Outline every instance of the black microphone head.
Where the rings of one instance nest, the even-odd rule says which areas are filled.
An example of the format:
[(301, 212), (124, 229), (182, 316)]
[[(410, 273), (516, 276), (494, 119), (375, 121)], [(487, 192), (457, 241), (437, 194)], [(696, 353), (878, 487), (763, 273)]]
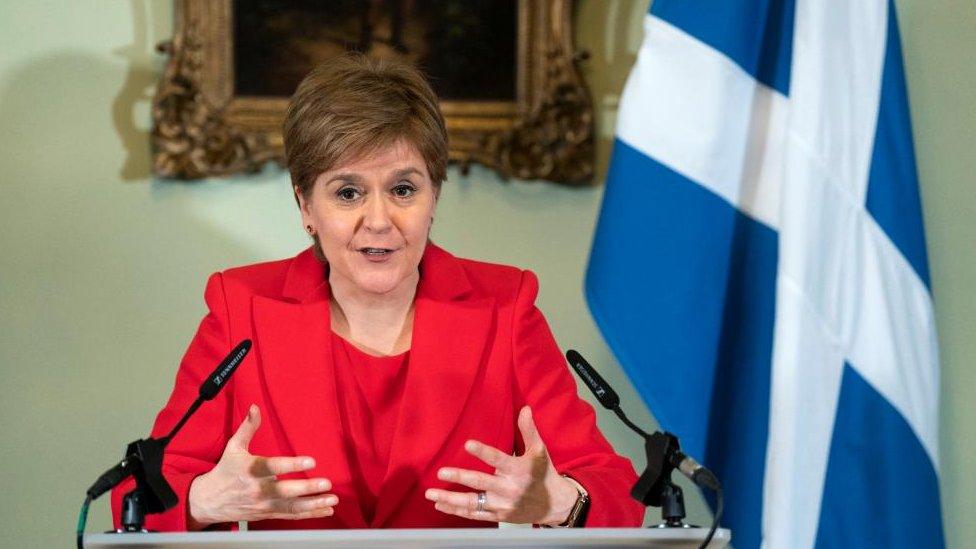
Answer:
[(573, 369), (594, 394), (601, 404), (606, 408), (612, 410), (619, 408), (619, 397), (594, 368), (576, 351), (571, 349), (566, 352), (566, 358)]
[(223, 360), (209, 377), (201, 386), (199, 392), (199, 396), (205, 400), (210, 400), (214, 398), (243, 360), (251, 348), (252, 344), (251, 340), (246, 339), (239, 343)]

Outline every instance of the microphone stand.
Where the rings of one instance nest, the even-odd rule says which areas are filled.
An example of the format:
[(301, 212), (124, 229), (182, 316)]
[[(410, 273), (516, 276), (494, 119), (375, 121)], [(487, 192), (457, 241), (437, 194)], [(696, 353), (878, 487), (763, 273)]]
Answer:
[(631, 421), (620, 408), (619, 402), (609, 402), (614, 406), (610, 409), (631, 429), (644, 439), (646, 466), (630, 493), (632, 497), (646, 506), (661, 507), (663, 522), (656, 527), (694, 527), (685, 524), (683, 520), (686, 516), (682, 489), (671, 481), (671, 473), (677, 468), (679, 445), (677, 437), (671, 433), (658, 431), (650, 435)]
[[(661, 507), (663, 522), (651, 527), (658, 528), (698, 528), (698, 526), (686, 524), (683, 520), (686, 515), (682, 488), (672, 482), (671, 475), (675, 469), (683, 469), (681, 464), (688, 457), (680, 451), (679, 439), (671, 433), (658, 431), (648, 434), (627, 419), (617, 404), (612, 410), (623, 420), (626, 425), (643, 437), (645, 441), (646, 467), (629, 493), (632, 497), (646, 506)], [(689, 476), (697, 485), (714, 490), (717, 497), (717, 504), (711, 528), (699, 549), (705, 549), (712, 539), (722, 516), (724, 504), (723, 492), (719, 480), (710, 472), (701, 467)]]
[(206, 399), (202, 394), (196, 399), (173, 429), (164, 437), (139, 439), (128, 444), (124, 458), (115, 466), (104, 473), (87, 491), (87, 501), (94, 500), (129, 476), (135, 479), (136, 487), (124, 495), (122, 503), (121, 526), (115, 533), (147, 532), (144, 526), (146, 514), (161, 513), (175, 506), (178, 502), (178, 497), (162, 473), (162, 464), (165, 447)]
[(164, 512), (178, 504), (178, 498), (162, 473), (162, 464), (165, 447), (181, 429), (189, 418), (207, 398), (200, 394), (179, 421), (167, 435), (159, 439), (151, 438), (137, 440), (128, 445), (124, 462), (128, 461), (132, 476), (136, 481), (136, 488), (126, 494), (122, 499), (121, 527), (116, 533), (147, 532), (144, 527), (145, 515)]
[(631, 496), (646, 506), (661, 507), (663, 522), (655, 527), (660, 528), (685, 528), (698, 526), (685, 524), (683, 520), (686, 516), (682, 487), (673, 483), (671, 474), (676, 467), (676, 455), (679, 445), (677, 437), (670, 433), (658, 431), (650, 435), (644, 434), (645, 441), (646, 467), (631, 490)]
[(144, 527), (146, 514), (161, 513), (177, 505), (179, 499), (162, 473), (164, 451), (166, 446), (204, 402), (213, 399), (234, 372), (251, 348), (251, 340), (243, 340), (224, 359), (200, 387), (198, 396), (171, 431), (163, 437), (139, 439), (128, 444), (124, 459), (100, 476), (87, 491), (79, 518), (77, 532), (77, 545), (79, 549), (83, 548), (83, 536), (90, 503), (130, 476), (135, 479), (136, 487), (124, 495), (122, 504), (121, 527), (116, 533), (148, 532)]
[(131, 465), (132, 475), (136, 481), (136, 487), (125, 495), (122, 500), (121, 527), (116, 533), (146, 532), (144, 525), (146, 514), (162, 512), (176, 505), (177, 497), (162, 474), (162, 459), (164, 446), (156, 438), (139, 439), (129, 444), (126, 451), (127, 460)]
[(137, 486), (123, 497), (121, 515), (121, 527), (115, 533), (148, 532), (144, 527), (146, 514), (161, 513), (175, 506), (179, 499), (162, 473), (162, 464), (165, 446), (182, 427), (203, 401), (203, 397), (198, 397), (179, 422), (168, 435), (159, 439), (151, 438), (141, 439), (130, 443), (127, 448), (125, 461)]

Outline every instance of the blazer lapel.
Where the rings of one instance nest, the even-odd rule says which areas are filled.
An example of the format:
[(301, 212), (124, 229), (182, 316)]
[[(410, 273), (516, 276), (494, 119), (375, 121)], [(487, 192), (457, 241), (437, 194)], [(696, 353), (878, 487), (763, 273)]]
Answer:
[(266, 421), (276, 421), (276, 431), (284, 434), (293, 455), (310, 455), (317, 458), (316, 468), (306, 474), (310, 477), (321, 476), (331, 479), (341, 503), (336, 508), (336, 518), (353, 529), (367, 527), (356, 495), (352, 490), (350, 469), (346, 454), (339, 412), (331, 350), (331, 331), (327, 285), (324, 281), (324, 267), (307, 251), (298, 257), (286, 281), (284, 294), (305, 301), (297, 303), (259, 296), (254, 297), (253, 304), (255, 343), (261, 359), (261, 369), (275, 414), (265, 414)]
[(466, 276), (456, 259), (433, 245), (429, 245), (421, 265), (422, 275), (415, 302), (413, 333), (408, 370), (401, 409), (391, 449), (390, 461), (372, 525), (379, 528), (391, 516), (433, 461), (455, 428), (476, 379), (483, 366), (486, 344), (490, 337), (495, 311), (493, 300), (464, 299), (471, 289)]

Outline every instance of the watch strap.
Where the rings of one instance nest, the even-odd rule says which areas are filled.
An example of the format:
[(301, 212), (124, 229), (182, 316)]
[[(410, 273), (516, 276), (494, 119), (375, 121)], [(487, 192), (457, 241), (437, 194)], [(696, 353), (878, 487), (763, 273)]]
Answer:
[(566, 521), (556, 526), (562, 528), (582, 527), (584, 523), (586, 511), (588, 510), (590, 499), (587, 491), (578, 481), (567, 475), (561, 475), (566, 479), (572, 483), (578, 492), (578, 497), (568, 516)]

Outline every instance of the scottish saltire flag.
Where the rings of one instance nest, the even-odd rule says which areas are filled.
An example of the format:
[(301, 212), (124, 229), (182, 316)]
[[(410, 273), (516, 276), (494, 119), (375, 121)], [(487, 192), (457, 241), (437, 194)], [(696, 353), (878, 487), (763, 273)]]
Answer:
[(586, 279), (586, 297), (604, 337), (663, 427), (679, 435), (686, 450), (715, 471), (727, 487), (724, 525), (732, 528), (735, 547), (943, 547), (938, 483), (938, 355), (905, 81), (894, 7), (888, 0), (655, 0), (645, 20), (645, 39), (621, 99), (615, 145)]

